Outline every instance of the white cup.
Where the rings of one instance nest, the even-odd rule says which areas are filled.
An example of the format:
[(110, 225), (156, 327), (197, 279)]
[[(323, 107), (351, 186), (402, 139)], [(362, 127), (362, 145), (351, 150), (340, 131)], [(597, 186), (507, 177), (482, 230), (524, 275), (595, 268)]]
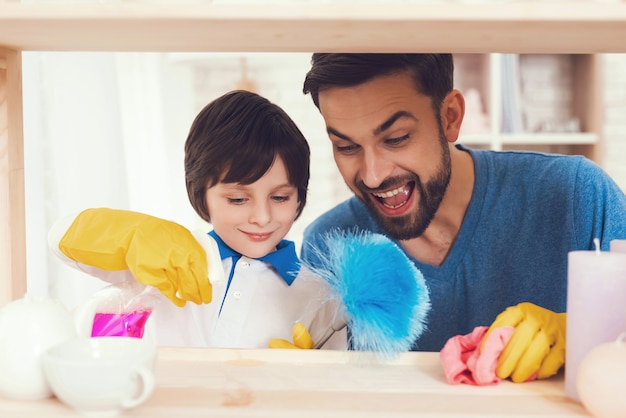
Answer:
[(44, 374), (52, 390), (56, 397), (85, 416), (109, 417), (119, 415), (125, 410), (135, 407), (147, 400), (154, 390), (154, 376), (153, 371), (156, 359), (156, 347), (151, 341), (130, 337), (96, 337), (92, 338), (79, 338), (61, 343), (47, 350), (42, 356), (42, 363)]

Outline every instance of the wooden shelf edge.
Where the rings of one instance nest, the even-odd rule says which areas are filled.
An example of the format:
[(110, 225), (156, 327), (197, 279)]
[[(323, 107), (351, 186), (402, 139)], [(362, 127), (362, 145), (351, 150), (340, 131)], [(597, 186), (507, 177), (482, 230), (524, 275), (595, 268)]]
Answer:
[(315, 51), (338, 52), (452, 52), (587, 53), (626, 52), (626, 3), (575, 2), (564, 7), (560, 2), (513, 2), (504, 3), (406, 4), (376, 4), (342, 5), (320, 4), (276, 4), (256, 5), (144, 3), (0, 3), (0, 45), (17, 50), (82, 51), (285, 52), (308, 52)]
[(0, 198), (6, 200), (8, 204), (0, 208), (0, 249), (0, 279), (0, 307), (9, 301), (22, 297), (26, 291), (25, 199), (23, 140), (22, 91), (21, 70), (22, 66), (21, 54), (13, 50), (0, 48), (0, 122), (0, 142), (0, 162), (6, 165), (6, 170), (0, 171)]
[[(599, 139), (597, 133), (530, 133), (508, 134), (505, 133), (497, 135), (499, 145), (589, 145), (598, 143)], [(489, 145), (493, 144), (496, 137), (488, 134), (482, 135), (462, 135), (457, 142), (469, 145)]]
[(522, 133), (518, 134), (501, 134), (500, 137), (503, 145), (512, 145), (521, 144), (530, 145), (534, 144), (539, 145), (583, 145), (594, 144), (598, 142), (598, 135), (595, 133)]

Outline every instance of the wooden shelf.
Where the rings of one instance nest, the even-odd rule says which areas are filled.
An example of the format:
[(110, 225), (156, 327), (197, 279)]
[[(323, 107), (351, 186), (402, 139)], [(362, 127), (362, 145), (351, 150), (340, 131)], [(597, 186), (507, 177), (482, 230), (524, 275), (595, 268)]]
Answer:
[[(402, 352), (397, 359), (384, 363), (377, 362), (369, 353), (325, 350), (216, 349), (159, 347), (155, 369), (155, 390), (145, 402), (119, 416), (159, 418), (184, 417), (219, 417), (262, 418), (271, 417), (328, 418), (417, 417), (482, 418), (487, 417), (514, 418), (536, 418), (591, 417), (582, 404), (566, 397), (563, 372), (552, 378), (519, 384), (504, 380), (495, 385), (477, 386), (465, 384), (452, 385), (447, 382), (438, 352)], [(30, 401), (17, 400), (0, 397), (0, 417), (84, 418), (56, 397)]]
[[(582, 155), (602, 165), (603, 80), (602, 59), (601, 54), (519, 54), (514, 61), (504, 60), (512, 57), (497, 53), (487, 54), (455, 54), (455, 86), (465, 93), (474, 90), (473, 101), (466, 100), (466, 119), (471, 122), (458, 141), (466, 145), (497, 150), (519, 149)], [(521, 116), (519, 121), (503, 121), (508, 113)], [(515, 70), (504, 71), (506, 62), (509, 66), (518, 63)], [(509, 100), (512, 94), (517, 94), (518, 100)], [(505, 105), (509, 106), (505, 113)], [(538, 129), (554, 129), (542, 131)], [(572, 131), (565, 131), (569, 127)]]
[[(589, 145), (598, 143), (598, 135), (595, 133), (534, 133), (504, 134), (498, 134), (500, 144), (503, 145)], [(494, 141), (493, 135), (487, 134), (473, 134), (471, 135), (465, 135), (460, 137), (459, 142), (468, 145), (491, 145)]]
[(588, 145), (597, 143), (598, 139), (598, 135), (594, 133), (534, 133), (522, 134), (501, 134), (501, 140), (503, 145), (531, 144), (542, 145), (579, 145), (583, 144)]
[(626, 52), (626, 3), (568, 2), (565, 8), (563, 2), (512, 2), (503, 3), (399, 4), (394, 8), (393, 3), (346, 5), (312, 4), (221, 5), (217, 4), (161, 3), (0, 3), (0, 45), (14, 50), (83, 51), (160, 51), (309, 52), (313, 51), (390, 52), (454, 52), (582, 53)]

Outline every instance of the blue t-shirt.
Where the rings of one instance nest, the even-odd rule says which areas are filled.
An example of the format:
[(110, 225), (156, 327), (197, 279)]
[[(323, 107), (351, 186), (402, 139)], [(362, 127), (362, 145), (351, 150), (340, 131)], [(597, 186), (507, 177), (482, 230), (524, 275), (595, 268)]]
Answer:
[[(475, 166), (475, 183), (472, 197), (457, 237), (445, 261), (439, 266), (424, 264), (409, 256), (423, 274), (429, 289), (432, 307), (427, 319), (427, 329), (415, 343), (412, 350), (439, 351), (450, 337), (469, 333), (477, 326), (490, 325), (498, 314), (507, 307), (527, 301), (557, 312), (566, 310), (567, 260), (570, 250), (595, 250), (593, 239), (600, 238), (602, 250), (608, 250), (611, 239), (626, 239), (626, 196), (608, 175), (594, 163), (582, 157), (530, 152), (471, 150), (457, 144), (460, 149), (470, 152)], [(384, 233), (358, 198), (352, 197), (321, 216), (305, 229), (301, 258), (304, 262), (315, 266), (319, 264), (310, 248), (323, 246), (320, 236), (331, 229), (370, 231)]]

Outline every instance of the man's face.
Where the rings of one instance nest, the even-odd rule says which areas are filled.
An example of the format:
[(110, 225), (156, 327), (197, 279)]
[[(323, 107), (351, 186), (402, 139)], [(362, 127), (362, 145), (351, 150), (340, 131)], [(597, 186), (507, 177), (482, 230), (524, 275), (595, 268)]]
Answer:
[(432, 107), (430, 98), (418, 93), (410, 76), (406, 74), (396, 74), (378, 78), (354, 87), (343, 87), (324, 90), (319, 92), (319, 104), (333, 148), (334, 158), (343, 179), (356, 196), (364, 202), (375, 219), (391, 237), (402, 241), (420, 236), (432, 220), (445, 194), (451, 176), (450, 150), (439, 120)]

